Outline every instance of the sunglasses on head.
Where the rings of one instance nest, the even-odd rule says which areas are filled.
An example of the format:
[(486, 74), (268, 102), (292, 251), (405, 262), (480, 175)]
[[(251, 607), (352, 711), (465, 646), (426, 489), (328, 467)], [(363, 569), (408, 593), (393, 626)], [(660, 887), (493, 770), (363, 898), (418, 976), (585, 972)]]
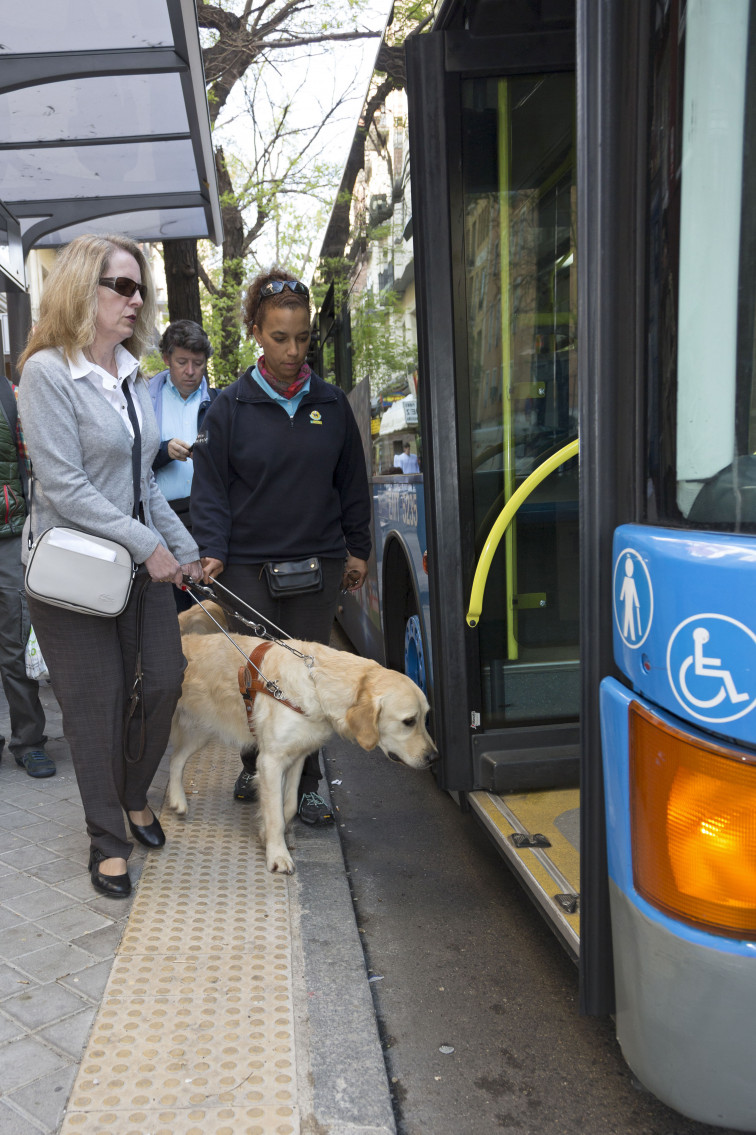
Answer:
[(131, 298), (138, 291), (143, 301), (147, 298), (148, 289), (146, 285), (137, 283), (128, 277), (122, 276), (117, 277), (100, 278), (98, 283), (114, 291), (125, 298)]
[(260, 294), (262, 299), (266, 298), (272, 295), (281, 293), (285, 287), (290, 289), (294, 293), (301, 294), (309, 298), (309, 290), (302, 282), (295, 280), (272, 280), (263, 286)]

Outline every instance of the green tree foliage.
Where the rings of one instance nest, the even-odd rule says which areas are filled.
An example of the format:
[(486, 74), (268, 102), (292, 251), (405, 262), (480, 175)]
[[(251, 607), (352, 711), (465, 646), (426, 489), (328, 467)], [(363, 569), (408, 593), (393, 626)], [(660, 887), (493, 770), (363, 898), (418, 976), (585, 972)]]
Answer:
[[(319, 105), (308, 102), (309, 118), (302, 113), (303, 91), (288, 79), (293, 74), (305, 75), (309, 58), (332, 42), (378, 37), (381, 33), (358, 26), (362, 0), (284, 0), (221, 0), (217, 3), (200, 2), (196, 5), (203, 38), (203, 53), (224, 231), (223, 248), (216, 250), (206, 242), (200, 246), (199, 276), (205, 293), (201, 298), (205, 324), (215, 349), (211, 370), (218, 386), (236, 379), (250, 354), (242, 336), (240, 318), (242, 287), (259, 265), (256, 253), (262, 239), (275, 245), (275, 259), (295, 271), (302, 271), (312, 253), (311, 245), (339, 172), (317, 149), (329, 122), (337, 115), (348, 95), (348, 83)], [(170, 319), (183, 318), (183, 312), (170, 310)]]

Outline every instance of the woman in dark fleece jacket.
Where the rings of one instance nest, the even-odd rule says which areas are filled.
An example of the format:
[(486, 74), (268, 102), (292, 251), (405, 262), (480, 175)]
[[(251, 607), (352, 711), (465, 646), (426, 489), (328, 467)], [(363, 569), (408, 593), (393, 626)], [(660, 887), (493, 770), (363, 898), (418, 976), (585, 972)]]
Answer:
[[(328, 643), (341, 587), (357, 591), (365, 582), (370, 544), (370, 502), (365, 457), (359, 431), (345, 394), (313, 373), (304, 361), (310, 342), (309, 290), (284, 270), (274, 269), (252, 281), (244, 300), (244, 323), (263, 352), (257, 363), (218, 396), (205, 417), (203, 430), (195, 443), (191, 506), (192, 531), (200, 549), (206, 582), (216, 579), (294, 638)], [(292, 561), (318, 557), (323, 583), (319, 590), (274, 599), (269, 592), (263, 565), (272, 561)], [(307, 757), (300, 783), (298, 816), (310, 824), (333, 823), (333, 816), (316, 790), (321, 776), (318, 752)], [(241, 753), (243, 768), (233, 790), (236, 800), (255, 799), (252, 781), (257, 753), (252, 746)]]

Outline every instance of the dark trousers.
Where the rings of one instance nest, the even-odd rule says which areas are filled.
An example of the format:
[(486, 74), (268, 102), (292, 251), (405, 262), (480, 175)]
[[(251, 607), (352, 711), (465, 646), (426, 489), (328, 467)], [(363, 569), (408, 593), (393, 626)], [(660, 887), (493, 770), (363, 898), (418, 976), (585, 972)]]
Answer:
[[(140, 811), (147, 805), (147, 793), (168, 742), (172, 716), (179, 696), (185, 668), (171, 584), (150, 583), (146, 569), (139, 569), (126, 610), (116, 618), (92, 616), (55, 607), (28, 598), (31, 617), (63, 716), (63, 729), (70, 748), (92, 846), (108, 857), (128, 858), (133, 847), (127, 840), (123, 811)], [(142, 646), (143, 698), (145, 724), (143, 756), (134, 764), (124, 756), (124, 720), (134, 681), (138, 635), (138, 594), (145, 585)], [(138, 757), (142, 732), (139, 708), (128, 728), (128, 754), (132, 758)]]
[[(261, 564), (230, 564), (220, 576), (219, 582), (275, 624), (269, 628), (274, 635), (278, 634), (277, 627), (293, 638), (328, 644), (335, 615), (344, 567), (344, 559), (325, 559), (321, 557), (323, 590), (281, 599), (271, 599)], [(299, 788), (299, 796), (315, 791), (322, 776), (318, 751), (306, 757)], [(242, 761), (247, 771), (254, 772), (256, 765), (256, 749), (252, 746), (242, 751)], [(242, 607), (239, 613), (254, 621), (254, 617)], [(236, 629), (241, 633), (252, 633), (241, 625)], [(227, 599), (223, 592), (219, 591), (220, 597)]]
[(8, 704), (11, 724), (11, 736), (9, 747), (13, 754), (20, 756), (29, 751), (42, 749), (46, 741), (45, 730), (45, 714), (39, 698), (39, 687), (37, 681), (27, 676), (25, 665), (25, 647), (29, 632), (29, 619), (24, 588), (24, 569), (21, 563), (21, 536), (0, 539), (0, 676)]

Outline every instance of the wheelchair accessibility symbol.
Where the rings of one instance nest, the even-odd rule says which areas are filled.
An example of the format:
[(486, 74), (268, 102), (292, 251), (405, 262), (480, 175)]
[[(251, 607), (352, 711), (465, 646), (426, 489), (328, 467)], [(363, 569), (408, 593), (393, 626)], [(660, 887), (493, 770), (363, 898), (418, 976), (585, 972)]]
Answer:
[(614, 615), (617, 628), (623, 643), (632, 650), (642, 645), (648, 635), (652, 623), (654, 602), (650, 576), (643, 558), (633, 548), (624, 548), (617, 556), (614, 569), (613, 588)]
[(747, 714), (756, 704), (756, 635), (745, 625), (727, 616), (712, 614), (700, 614), (687, 619), (676, 628), (669, 641), (667, 653), (667, 673), (674, 695), (687, 713), (700, 720), (712, 723), (722, 723), (735, 720)]

